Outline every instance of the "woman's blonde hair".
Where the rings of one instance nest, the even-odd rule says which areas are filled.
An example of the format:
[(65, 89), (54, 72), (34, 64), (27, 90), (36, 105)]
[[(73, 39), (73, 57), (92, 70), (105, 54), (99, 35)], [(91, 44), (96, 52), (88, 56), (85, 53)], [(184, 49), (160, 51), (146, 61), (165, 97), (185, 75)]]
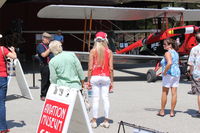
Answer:
[(96, 50), (97, 62), (98, 65), (103, 65), (104, 64), (105, 52), (106, 48), (108, 48), (107, 41), (105, 40), (101, 40), (103, 41), (95, 41), (93, 49), (95, 49)]
[(51, 52), (55, 55), (56, 55), (62, 52), (63, 51), (62, 47), (62, 43), (60, 41), (54, 40), (55, 41), (51, 41), (49, 45), (49, 48)]

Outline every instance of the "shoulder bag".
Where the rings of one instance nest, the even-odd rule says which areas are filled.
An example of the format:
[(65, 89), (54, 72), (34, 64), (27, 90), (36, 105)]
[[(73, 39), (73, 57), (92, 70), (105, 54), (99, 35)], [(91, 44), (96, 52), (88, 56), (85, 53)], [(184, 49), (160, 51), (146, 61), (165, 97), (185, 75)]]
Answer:
[[(11, 69), (13, 70), (14, 68), (13, 64), (11, 65), (12, 62), (5, 56), (5, 52), (4, 51), (3, 46), (1, 46), (1, 51), (4, 58), (4, 59), (6, 66), (6, 70), (8, 75), (12, 75)], [(13, 68), (11, 68), (11, 67), (12, 67)]]

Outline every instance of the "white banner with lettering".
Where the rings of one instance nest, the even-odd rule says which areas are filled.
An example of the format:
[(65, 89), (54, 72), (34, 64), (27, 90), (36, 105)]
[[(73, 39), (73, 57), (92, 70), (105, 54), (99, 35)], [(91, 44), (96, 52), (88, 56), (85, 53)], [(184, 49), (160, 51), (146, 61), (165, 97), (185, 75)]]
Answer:
[(90, 124), (88, 115), (85, 106), (82, 96), (79, 90), (74, 88), (70, 88), (62, 86), (58, 86), (54, 84), (51, 84), (49, 88), (45, 102), (43, 107), (42, 114), (39, 121), (37, 133), (92, 133), (92, 130)]

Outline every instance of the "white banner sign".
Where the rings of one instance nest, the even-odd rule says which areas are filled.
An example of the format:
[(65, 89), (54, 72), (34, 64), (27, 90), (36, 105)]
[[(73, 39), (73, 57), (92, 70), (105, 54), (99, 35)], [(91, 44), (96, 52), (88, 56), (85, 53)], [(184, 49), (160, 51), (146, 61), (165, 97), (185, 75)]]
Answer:
[(88, 133), (92, 133), (92, 130), (89, 121), (89, 119), (82, 96), (79, 90), (72, 88), (71, 89), (67, 87), (62, 86), (58, 86), (54, 84), (51, 84), (48, 91), (46, 99), (44, 105), (42, 113), (38, 127), (37, 133)]
[[(14, 78), (17, 80), (18, 88), (19, 86), (22, 96), (24, 97), (32, 100), (33, 98), (31, 93), (27, 82), (23, 71), (20, 63), (18, 59), (16, 59), (14, 60), (15, 68), (15, 75), (16, 76), (12, 77), (13, 76), (9, 77), (8, 86), (12, 88), (13, 86), (10, 85), (11, 83)], [(16, 86), (15, 87), (16, 89)]]

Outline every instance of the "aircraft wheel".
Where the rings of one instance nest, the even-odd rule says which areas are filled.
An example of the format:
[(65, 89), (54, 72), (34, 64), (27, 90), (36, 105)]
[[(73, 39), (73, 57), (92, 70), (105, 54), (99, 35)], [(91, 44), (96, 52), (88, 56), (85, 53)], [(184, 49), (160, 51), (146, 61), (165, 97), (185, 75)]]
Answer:
[(149, 69), (147, 73), (147, 82), (155, 82), (157, 78), (156, 73), (153, 69)]

